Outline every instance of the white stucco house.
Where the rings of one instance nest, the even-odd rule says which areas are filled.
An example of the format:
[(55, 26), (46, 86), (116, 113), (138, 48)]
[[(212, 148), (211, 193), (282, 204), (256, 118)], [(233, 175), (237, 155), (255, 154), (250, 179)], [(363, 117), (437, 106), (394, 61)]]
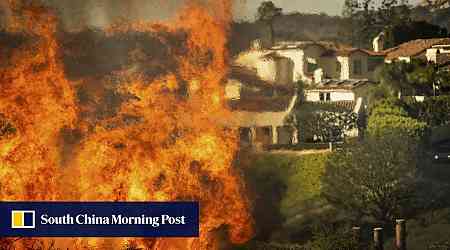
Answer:
[[(424, 39), (414, 40), (389, 49), (384, 49), (385, 39), (385, 33), (380, 33), (373, 41), (371, 50), (356, 48), (323, 41), (287, 41), (279, 42), (270, 48), (262, 48), (260, 41), (255, 41), (250, 49), (241, 53), (234, 58), (233, 65), (225, 90), (228, 101), (234, 115), (233, 124), (241, 129), (241, 142), (248, 145), (296, 144), (298, 140), (298, 134), (302, 132), (297, 130), (293, 113), (302, 107), (302, 103), (326, 103), (338, 106), (355, 113), (360, 117), (365, 117), (367, 102), (365, 96), (366, 88), (376, 85), (375, 78), (376, 69), (387, 63), (398, 61), (411, 62), (412, 59), (418, 58), (433, 62), (442, 67), (450, 68), (450, 38)], [(303, 96), (299, 96), (297, 92), (298, 83), (302, 82), (304, 87)], [(357, 136), (359, 131), (355, 129), (345, 133), (349, 136)]]
[(309, 88), (305, 89), (305, 102), (322, 102), (326, 103), (341, 102), (357, 102), (362, 99), (361, 92), (364, 89), (376, 83), (365, 79), (341, 80), (325, 79), (316, 85)]
[[(365, 114), (367, 105), (365, 95), (367, 89), (376, 84), (376, 83), (366, 79), (348, 80), (335, 80), (327, 79), (312, 87), (305, 89), (304, 94), (305, 98), (304, 103), (308, 103), (329, 104), (338, 107), (343, 110), (356, 114), (360, 122), (362, 122)], [(359, 130), (357, 127), (349, 131), (345, 131), (345, 135), (351, 137), (355, 137), (359, 135)]]
[[(256, 41), (250, 50), (241, 53), (234, 59), (233, 64), (225, 90), (229, 103), (234, 115), (234, 126), (240, 127), (241, 135), (241, 142), (248, 145), (261, 144), (265, 145), (284, 144), (296, 144), (298, 140), (298, 134), (302, 132), (297, 130), (294, 112), (296, 108), (301, 108), (301, 102), (331, 102), (337, 105), (345, 105), (358, 115), (363, 112), (363, 98), (356, 94), (356, 90), (363, 86), (372, 84), (375, 69), (384, 63), (384, 54), (379, 51), (372, 51), (338, 45), (328, 42), (297, 41), (299, 42), (280, 42), (271, 48), (265, 49)], [(299, 81), (305, 82), (306, 86), (305, 96), (298, 96), (297, 87)], [(377, 50), (381, 49), (381, 43), (377, 43)], [(357, 135), (357, 132), (351, 132), (350, 135)]]
[(383, 64), (384, 58), (384, 54), (380, 52), (348, 47), (328, 42), (296, 41), (298, 42), (280, 42), (271, 48), (267, 49), (263, 49), (259, 46), (254, 46), (251, 50), (244, 52), (237, 56), (234, 62), (237, 65), (253, 69), (264, 80), (278, 84), (289, 84), (302, 81), (308, 84), (319, 82), (317, 70), (322, 76), (319, 78), (344, 80), (351, 79), (368, 79), (372, 80), (374, 76), (374, 71), (376, 67)]

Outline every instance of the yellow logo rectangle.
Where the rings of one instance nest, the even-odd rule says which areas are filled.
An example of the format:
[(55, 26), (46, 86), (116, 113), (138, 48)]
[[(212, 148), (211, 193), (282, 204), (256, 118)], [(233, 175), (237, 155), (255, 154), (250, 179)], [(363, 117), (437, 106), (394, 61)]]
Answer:
[(28, 228), (35, 228), (35, 211), (29, 210), (28, 211), (22, 210), (13, 210), (11, 213), (11, 228), (21, 229)]

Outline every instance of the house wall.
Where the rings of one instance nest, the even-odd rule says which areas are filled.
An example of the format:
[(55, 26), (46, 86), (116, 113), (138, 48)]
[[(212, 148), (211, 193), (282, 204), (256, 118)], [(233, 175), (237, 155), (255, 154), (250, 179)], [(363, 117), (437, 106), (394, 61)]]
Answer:
[(331, 92), (331, 101), (353, 101), (355, 100), (355, 96), (353, 92), (349, 91), (338, 91), (334, 92)]
[(293, 79), (293, 82), (296, 82), (300, 80), (305, 80), (305, 75), (303, 71), (304, 64), (303, 60), (304, 54), (303, 50), (299, 49), (287, 49), (285, 50), (276, 50), (278, 54), (282, 55), (281, 56), (289, 58), (292, 64), (293, 71), (292, 75)]
[(281, 58), (276, 61), (276, 67), (277, 71), (275, 80), (277, 84), (286, 85), (292, 84), (293, 83), (294, 73), (294, 68), (295, 66), (292, 60), (288, 58)]
[(284, 53), (279, 53), (282, 57), (285, 54), (290, 56), (286, 58), (263, 59), (264, 56), (274, 51), (271, 50), (250, 50), (242, 53), (236, 58), (234, 62), (239, 65), (249, 68), (255, 69), (258, 76), (262, 79), (266, 81), (278, 84), (290, 84), (293, 82), (298, 80), (297, 74), (299, 73), (294, 71), (299, 70), (299, 64), (296, 64), (295, 61), (299, 62), (301, 57), (299, 51), (292, 50), (288, 50)]
[[(353, 52), (349, 57), (349, 62), (348, 66), (349, 74), (350, 79), (370, 79), (372, 78), (372, 74), (368, 70), (368, 56), (366, 53), (360, 52)], [(361, 61), (361, 67), (362, 71), (361, 74), (355, 74), (354, 71), (354, 67), (355, 61), (359, 61), (357, 60)]]
[(323, 69), (324, 73), (324, 77), (327, 78), (336, 79), (340, 79), (341, 75), (341, 66), (338, 67), (337, 64), (341, 65), (337, 58), (335, 57), (330, 57), (321, 57), (319, 61), (319, 66)]
[(239, 54), (234, 60), (236, 64), (247, 67), (252, 68), (256, 68), (257, 63), (261, 60), (261, 57), (269, 53), (269, 51), (267, 50), (251, 50)]
[(306, 91), (305, 93), (306, 97), (306, 101), (313, 102), (319, 102), (320, 100), (320, 93), (330, 93), (330, 101), (354, 101), (355, 99), (355, 95), (352, 91), (348, 90), (324, 90), (322, 91), (316, 90), (312, 91)]
[(294, 73), (294, 68), (295, 66), (293, 62), (290, 58), (277, 58), (273, 59), (265, 59), (267, 60), (260, 59), (256, 64), (257, 73), (260, 78), (266, 81), (281, 85), (287, 85), (293, 83)]
[(307, 72), (308, 60), (315, 61), (318, 65), (318, 67), (322, 67), (322, 62), (331, 73), (332, 71), (333, 64), (332, 60), (328, 62), (328, 61), (322, 59), (321, 56), (325, 51), (324, 47), (317, 45), (311, 45), (303, 49), (295, 49), (277, 50), (277, 53), (284, 57), (289, 58), (293, 64), (293, 81), (296, 82), (300, 80), (310, 84), (313, 80), (313, 72)]
[(409, 63), (411, 62), (411, 57), (398, 57), (399, 62), (400, 61), (403, 61)]
[(343, 56), (338, 56), (337, 59), (338, 62), (340, 62), (341, 68), (340, 77), (339, 79), (343, 80), (350, 79), (350, 64), (349, 57)]
[(265, 60), (260, 59), (260, 60), (256, 62), (256, 67), (258, 76), (265, 81), (274, 82), (276, 81), (277, 69), (277, 65), (276, 61), (272, 60), (269, 59)]

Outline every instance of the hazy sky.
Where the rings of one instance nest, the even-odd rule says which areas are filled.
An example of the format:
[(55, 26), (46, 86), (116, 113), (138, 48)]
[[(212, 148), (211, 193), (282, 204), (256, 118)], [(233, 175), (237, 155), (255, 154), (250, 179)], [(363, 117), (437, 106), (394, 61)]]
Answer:
[[(272, 0), (276, 6), (283, 8), (284, 12), (292, 12), (296, 11), (300, 12), (317, 13), (324, 12), (330, 15), (340, 15), (342, 11), (343, 5), (345, 0)], [(250, 18), (254, 18), (257, 8), (263, 0), (236, 0), (235, 10), (236, 16), (241, 18), (244, 17)], [(413, 4), (420, 2), (420, 0), (410, 0), (410, 3)]]

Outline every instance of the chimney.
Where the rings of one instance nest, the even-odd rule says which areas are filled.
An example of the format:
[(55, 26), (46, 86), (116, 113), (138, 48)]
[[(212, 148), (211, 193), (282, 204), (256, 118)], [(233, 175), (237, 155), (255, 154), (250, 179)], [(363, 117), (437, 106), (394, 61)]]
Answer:
[(322, 81), (324, 77), (324, 73), (322, 68), (319, 68), (315, 70), (314, 73), (314, 83), (318, 83), (322, 82)]
[(374, 52), (379, 52), (383, 50), (384, 50), (385, 35), (384, 32), (381, 32), (380, 34), (373, 39), (373, 48)]

